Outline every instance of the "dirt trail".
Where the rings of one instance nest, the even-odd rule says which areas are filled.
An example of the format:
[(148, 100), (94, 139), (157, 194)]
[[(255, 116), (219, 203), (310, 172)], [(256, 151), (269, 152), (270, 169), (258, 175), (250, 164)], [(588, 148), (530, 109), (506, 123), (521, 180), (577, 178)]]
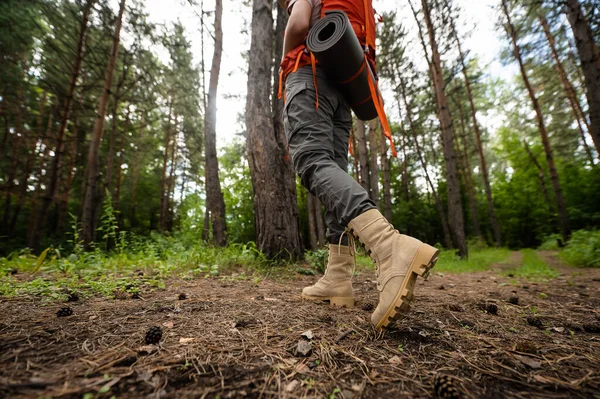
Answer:
[[(450, 375), (463, 397), (512, 398), (600, 398), (600, 270), (561, 268), (561, 276), (549, 283), (514, 281), (493, 271), (473, 274), (434, 276), (427, 282), (420, 281), (412, 313), (382, 336), (378, 336), (367, 321), (377, 300), (373, 273), (362, 273), (354, 280), (358, 306), (353, 309), (332, 309), (325, 304), (300, 301), (300, 289), (317, 278), (300, 276), (290, 281), (263, 281), (257, 284), (247, 280), (201, 279), (191, 281), (169, 280), (165, 291), (142, 293), (142, 299), (110, 300), (95, 297), (73, 304), (74, 316), (58, 318), (54, 315), (62, 304), (42, 305), (38, 298), (0, 300), (0, 397), (27, 398), (42, 396), (80, 398), (86, 393), (102, 391), (97, 398), (116, 398), (279, 397), (289, 398), (314, 397), (356, 398), (431, 397), (436, 374)], [(160, 346), (144, 345), (144, 333), (152, 326), (161, 326), (164, 333)], [(294, 352), (303, 332), (311, 330), (310, 354), (304, 358)], [(177, 298), (182, 291), (188, 296), (184, 301)]]

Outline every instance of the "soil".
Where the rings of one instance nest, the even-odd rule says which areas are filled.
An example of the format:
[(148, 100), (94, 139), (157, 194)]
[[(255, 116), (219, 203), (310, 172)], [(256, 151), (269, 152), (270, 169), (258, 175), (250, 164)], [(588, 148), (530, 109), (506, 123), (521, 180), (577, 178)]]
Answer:
[[(368, 321), (377, 302), (375, 275), (364, 271), (353, 280), (357, 298), (355, 309), (332, 309), (325, 303), (311, 303), (298, 298), (301, 288), (314, 282), (317, 277), (298, 276), (290, 280), (265, 280), (258, 283), (247, 280), (226, 279), (168, 280), (166, 290), (140, 293), (140, 299), (89, 298), (69, 303), (74, 315), (58, 318), (55, 313), (66, 304), (45, 302), (35, 297), (0, 299), (0, 397), (21, 398), (53, 397), (80, 398), (87, 393), (96, 398), (208, 398), (310, 397), (359, 398), (434, 397), (434, 381), (438, 388), (451, 386), (464, 398), (600, 398), (600, 270), (566, 268), (551, 254), (543, 254), (562, 275), (549, 282), (520, 281), (500, 275), (498, 269), (480, 273), (455, 275), (435, 273), (428, 281), (419, 280), (412, 312), (381, 335), (376, 333)], [(162, 327), (162, 338), (158, 345), (147, 345), (144, 338), (152, 326)]]

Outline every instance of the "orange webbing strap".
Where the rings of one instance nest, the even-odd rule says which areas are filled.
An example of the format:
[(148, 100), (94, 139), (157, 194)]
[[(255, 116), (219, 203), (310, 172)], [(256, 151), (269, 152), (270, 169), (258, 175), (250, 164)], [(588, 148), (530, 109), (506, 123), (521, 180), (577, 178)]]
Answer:
[(370, 22), (371, 20), (369, 16), (369, 12), (368, 1), (371, 1), (369, 0), (363, 0), (365, 14), (364, 15), (365, 19), (366, 35), (366, 42), (367, 46), (372, 46), (370, 47), (375, 48), (375, 38), (371, 36), (372, 28), (374, 28), (370, 26)]
[(349, 137), (349, 149), (350, 155), (354, 156), (354, 152), (353, 141), (354, 132), (352, 131)]
[(313, 77), (313, 81), (315, 90), (316, 100), (316, 109), (320, 108), (319, 107), (319, 97), (317, 81), (316, 60), (313, 53), (312, 52), (310, 53), (312, 69)]
[(283, 84), (283, 69), (280, 68), (279, 73), (278, 89), (278, 93), (277, 98), (280, 99), (282, 98)]
[[(369, 86), (372, 98), (378, 114), (382, 127), (384, 136), (389, 140), (393, 158), (398, 156), (396, 151), (388, 121), (385, 112), (383, 105), (383, 101), (375, 83), (372, 78), (370, 73), (368, 77)], [(366, 54), (365, 55), (365, 62), (368, 62)]]
[(298, 70), (300, 62), (302, 58), (303, 52), (299, 52), (296, 57), (296, 58), (293, 70), (291, 72), (287, 72), (282, 68), (280, 69), (279, 74), (279, 78), (278, 99), (281, 99), (283, 94), (284, 99), (284, 103), (286, 102), (285, 93), (283, 90), (283, 83), (289, 74), (290, 73), (294, 73)]
[(343, 81), (337, 82), (339, 84), (346, 84), (351, 82), (358, 78), (364, 70), (366, 66), (366, 64), (364, 63), (362, 63), (360, 68), (359, 69), (352, 77), (348, 79)]

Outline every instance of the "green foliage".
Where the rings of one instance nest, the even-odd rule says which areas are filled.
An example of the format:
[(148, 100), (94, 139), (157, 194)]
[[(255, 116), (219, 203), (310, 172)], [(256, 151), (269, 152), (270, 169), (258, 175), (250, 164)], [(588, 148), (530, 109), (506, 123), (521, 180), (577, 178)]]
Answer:
[(305, 258), (309, 265), (314, 269), (320, 273), (324, 273), (326, 268), (328, 258), (329, 250), (326, 248), (322, 248), (317, 250), (306, 252)]
[(592, 231), (580, 230), (582, 231), (575, 231), (560, 256), (569, 263), (576, 266), (593, 267), (600, 267), (600, 231), (596, 230)]
[[(36, 256), (27, 250), (16, 252), (4, 258), (0, 258), (0, 296), (38, 295), (48, 300), (64, 300), (69, 289), (80, 292), (85, 296), (95, 295), (112, 296), (115, 290), (134, 292), (165, 288), (165, 280), (172, 277), (191, 279), (200, 277), (213, 278), (225, 278), (229, 275), (235, 275), (239, 278), (248, 278), (254, 274), (265, 275), (273, 273), (274, 263), (266, 258), (256, 247), (254, 243), (244, 244), (233, 244), (224, 248), (209, 247), (199, 242), (187, 245), (177, 237), (169, 237), (154, 233), (149, 239), (131, 234), (123, 242), (123, 246), (107, 252), (96, 247), (92, 252), (75, 251), (62, 253), (59, 249), (49, 248), (40, 256)], [(18, 278), (19, 275), (32, 275), (37, 271), (36, 278)]]
[(539, 250), (543, 250), (550, 251), (559, 250), (559, 241), (562, 242), (562, 238), (560, 234), (552, 234), (542, 240), (542, 244), (538, 247)]
[(461, 260), (457, 255), (455, 251), (446, 250), (441, 252), (439, 260), (434, 271), (437, 272), (445, 272), (458, 273), (484, 271), (488, 269), (495, 264), (507, 263), (512, 253), (509, 249), (501, 248), (487, 248), (483, 249), (476, 249), (470, 252), (469, 258), (465, 260)]

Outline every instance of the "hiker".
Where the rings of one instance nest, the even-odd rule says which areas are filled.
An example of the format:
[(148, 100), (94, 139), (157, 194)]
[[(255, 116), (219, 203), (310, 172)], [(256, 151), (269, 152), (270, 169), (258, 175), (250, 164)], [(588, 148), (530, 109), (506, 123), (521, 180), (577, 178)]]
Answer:
[(314, 285), (303, 290), (302, 297), (309, 300), (327, 300), (333, 306), (355, 306), (351, 279), (354, 273), (355, 255), (353, 242), (356, 238), (363, 245), (375, 264), (379, 302), (370, 320), (379, 331), (409, 309), (417, 276), (427, 276), (435, 264), (439, 253), (437, 249), (409, 236), (401, 235), (379, 211), (366, 190), (347, 173), (349, 139), (352, 122), (350, 106), (318, 65), (304, 44), (309, 30), (329, 10), (340, 10), (346, 12), (373, 69), (375, 65), (375, 20), (371, 0), (279, 0), (279, 5), (288, 10), (289, 20), (285, 31), (283, 56), (280, 73), (285, 86), (284, 124), (292, 162), (303, 186), (323, 203), (326, 209), (327, 236), (329, 244), (329, 256), (325, 275)]

